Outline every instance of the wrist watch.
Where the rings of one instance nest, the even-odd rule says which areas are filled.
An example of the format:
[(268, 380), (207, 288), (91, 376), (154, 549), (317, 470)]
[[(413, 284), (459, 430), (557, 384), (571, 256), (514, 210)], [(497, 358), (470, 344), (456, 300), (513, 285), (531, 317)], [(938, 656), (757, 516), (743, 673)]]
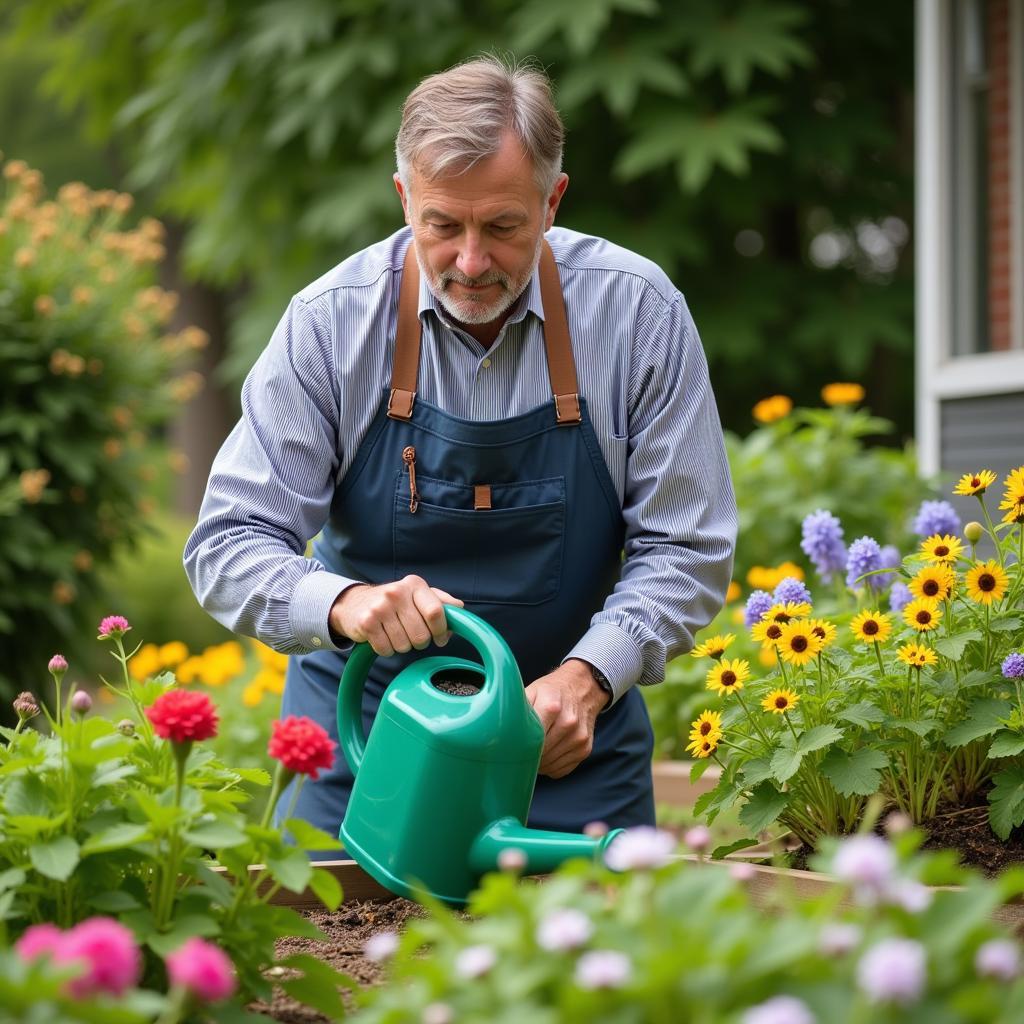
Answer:
[(610, 706), (614, 699), (614, 691), (609, 681), (602, 671), (593, 665), (590, 665), (591, 671), (595, 681), (600, 688), (609, 698), (606, 708)]

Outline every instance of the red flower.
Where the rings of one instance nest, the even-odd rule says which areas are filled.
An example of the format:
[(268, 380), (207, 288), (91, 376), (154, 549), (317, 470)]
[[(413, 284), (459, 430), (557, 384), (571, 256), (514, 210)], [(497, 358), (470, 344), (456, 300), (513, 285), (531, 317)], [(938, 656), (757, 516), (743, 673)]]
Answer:
[(210, 739), (217, 735), (218, 719), (216, 709), (207, 695), (198, 692), (176, 689), (165, 692), (145, 711), (158, 736), (176, 743), (182, 743)]
[(317, 780), (319, 769), (330, 769), (333, 765), (336, 745), (323, 727), (306, 717), (289, 716), (285, 719), (272, 722), (272, 733), (268, 746), (269, 755), (279, 760), (285, 768), (295, 773), (310, 775), (312, 779)]

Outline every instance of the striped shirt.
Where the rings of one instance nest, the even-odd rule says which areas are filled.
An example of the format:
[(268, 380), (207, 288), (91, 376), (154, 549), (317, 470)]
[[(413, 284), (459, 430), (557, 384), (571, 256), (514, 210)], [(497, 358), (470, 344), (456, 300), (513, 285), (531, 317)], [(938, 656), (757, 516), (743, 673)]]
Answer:
[[(580, 387), (622, 507), (626, 530), (621, 578), (583, 637), (564, 655), (594, 664), (608, 678), (617, 700), (634, 683), (649, 684), (663, 679), (666, 660), (692, 647), (694, 634), (720, 609), (730, 578), (736, 531), (735, 504), (718, 415), (699, 338), (684, 299), (656, 264), (606, 241), (561, 228), (547, 232), (561, 278)], [(353, 582), (305, 556), (307, 543), (326, 523), (335, 488), (346, 475), (390, 381), (399, 289), (410, 230), (406, 228), (346, 260), (295, 296), (242, 388), (242, 416), (215, 459), (198, 521), (184, 551), (185, 568), (199, 602), (217, 621), (289, 655), (332, 646), (327, 614), (338, 594)], [(417, 394), (450, 414), (472, 420), (503, 420), (552, 400), (542, 331), (543, 311), (536, 272), (489, 349), (452, 324), (421, 277), (419, 306), (423, 331)]]

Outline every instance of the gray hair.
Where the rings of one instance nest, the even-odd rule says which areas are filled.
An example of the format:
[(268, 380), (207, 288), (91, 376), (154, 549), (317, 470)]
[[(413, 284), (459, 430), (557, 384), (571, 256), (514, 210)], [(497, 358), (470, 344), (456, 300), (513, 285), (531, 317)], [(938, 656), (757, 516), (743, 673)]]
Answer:
[(507, 63), (494, 55), (486, 55), (425, 78), (406, 99), (395, 145), (399, 179), (408, 186), (410, 169), (431, 178), (447, 173), (460, 174), (499, 149), (504, 132), (512, 131), (533, 161), (536, 183), (545, 196), (550, 193), (561, 170), (564, 128), (553, 100), (550, 80), (542, 70), (527, 63)]

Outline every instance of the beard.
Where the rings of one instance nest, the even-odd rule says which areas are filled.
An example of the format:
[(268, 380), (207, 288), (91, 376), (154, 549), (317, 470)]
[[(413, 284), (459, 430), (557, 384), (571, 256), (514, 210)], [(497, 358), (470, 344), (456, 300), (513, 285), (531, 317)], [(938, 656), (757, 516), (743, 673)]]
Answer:
[[(454, 267), (436, 274), (424, 263), (417, 248), (416, 255), (420, 270), (432, 294), (445, 311), (459, 323), (477, 325), (489, 323), (504, 315), (525, 290), (539, 263), (543, 238), (543, 233), (538, 239), (531, 263), (520, 275), (514, 278), (498, 270), (491, 270), (475, 278), (471, 278)], [(471, 286), (498, 285), (500, 290), (496, 298), (486, 298), (482, 295), (467, 294), (457, 298), (450, 289), (451, 283)]]

